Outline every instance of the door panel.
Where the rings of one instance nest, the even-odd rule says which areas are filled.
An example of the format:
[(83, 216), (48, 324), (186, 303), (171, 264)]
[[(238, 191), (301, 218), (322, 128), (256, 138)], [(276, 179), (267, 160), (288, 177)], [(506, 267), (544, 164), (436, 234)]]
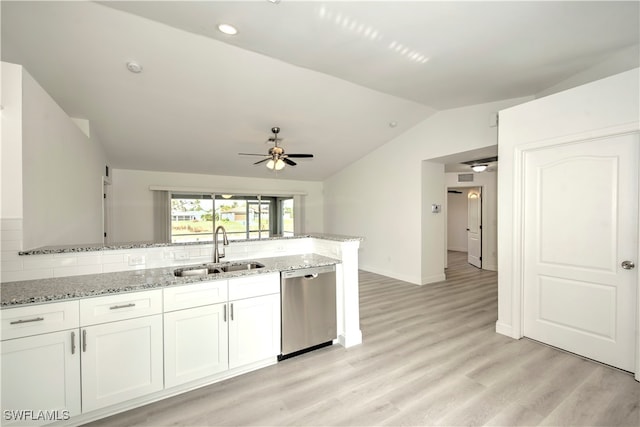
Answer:
[(568, 144), (533, 151), (525, 153), (524, 185), (524, 334), (529, 337), (629, 371), (634, 369), (635, 328), (637, 280), (635, 272), (622, 269), (620, 265), (623, 260), (637, 261), (638, 183), (638, 173), (634, 166), (638, 160), (638, 135), (619, 136)]
[(270, 358), (275, 358), (280, 352), (280, 298), (278, 294), (233, 301), (230, 305), (229, 340), (229, 365), (231, 369)]
[(82, 329), (82, 402), (83, 412), (87, 412), (136, 398), (163, 389), (163, 346), (162, 315), (155, 315), (91, 326)]
[(467, 199), (468, 199), (467, 234), (468, 263), (482, 269), (482, 207), (481, 188), (475, 188), (469, 189)]
[(228, 340), (226, 304), (217, 304), (172, 312), (164, 314), (164, 343), (165, 365), (165, 387), (171, 387), (218, 373), (228, 369)]
[[(2, 411), (56, 411), (59, 418), (79, 415), (81, 411), (80, 380), (80, 356), (77, 338), (78, 330), (69, 330), (4, 341), (2, 343), (1, 361), (2, 379)], [(36, 425), (45, 424), (50, 420), (46, 419), (33, 420), (26, 418), (20, 423), (3, 418), (3, 425)]]

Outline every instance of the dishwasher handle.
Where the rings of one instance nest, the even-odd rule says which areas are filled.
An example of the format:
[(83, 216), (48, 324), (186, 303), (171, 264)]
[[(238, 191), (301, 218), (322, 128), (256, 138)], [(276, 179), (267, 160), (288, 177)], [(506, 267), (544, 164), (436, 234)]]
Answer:
[(317, 278), (318, 277), (318, 273), (314, 273), (312, 274), (308, 274), (304, 276), (304, 279), (308, 280), (312, 280)]

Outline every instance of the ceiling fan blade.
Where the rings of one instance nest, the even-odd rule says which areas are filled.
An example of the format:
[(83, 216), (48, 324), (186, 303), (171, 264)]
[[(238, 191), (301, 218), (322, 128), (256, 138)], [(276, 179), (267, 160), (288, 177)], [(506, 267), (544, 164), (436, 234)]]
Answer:
[(312, 158), (315, 156), (312, 154), (287, 154), (288, 157), (297, 158)]
[(270, 160), (269, 156), (268, 158), (266, 158), (262, 160), (255, 162), (254, 165), (257, 165), (265, 162), (269, 160)]
[(294, 162), (286, 157), (282, 157), (281, 160), (282, 160), (287, 164), (291, 166), (295, 166), (297, 163)]
[(237, 153), (240, 155), (257, 156), (268, 156), (264, 154), (247, 153)]

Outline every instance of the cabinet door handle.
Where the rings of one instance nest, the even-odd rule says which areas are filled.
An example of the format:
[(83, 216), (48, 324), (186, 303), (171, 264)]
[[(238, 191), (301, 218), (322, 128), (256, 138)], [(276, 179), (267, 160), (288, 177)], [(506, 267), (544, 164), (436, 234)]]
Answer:
[(110, 310), (113, 310), (125, 308), (135, 307), (136, 304), (134, 303), (130, 303), (128, 304), (118, 305), (112, 306), (111, 305)]
[(234, 319), (234, 314), (233, 303), (231, 303), (230, 306), (230, 316), (232, 322)]
[(86, 352), (87, 346), (87, 335), (86, 330), (85, 328), (82, 332), (82, 351), (85, 352)]
[(76, 347), (75, 340), (75, 335), (76, 335), (74, 331), (72, 331), (71, 334), (71, 353), (72, 355), (75, 354)]
[(35, 317), (37, 318), (22, 320), (23, 319), (10, 322), (11, 325), (28, 323), (33, 322), (37, 322), (46, 320), (42, 317)]
[(227, 306), (228, 305), (224, 304), (223, 313), (223, 318), (224, 322), (227, 322)]

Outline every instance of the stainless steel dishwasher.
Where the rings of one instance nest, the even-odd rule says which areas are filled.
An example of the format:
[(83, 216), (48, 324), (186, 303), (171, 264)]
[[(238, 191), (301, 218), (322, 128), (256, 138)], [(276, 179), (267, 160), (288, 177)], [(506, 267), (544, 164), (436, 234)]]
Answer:
[(281, 272), (281, 311), (282, 317), (281, 336), (282, 342), (280, 360), (330, 344), (337, 336), (336, 305), (336, 285), (335, 265), (316, 267)]

